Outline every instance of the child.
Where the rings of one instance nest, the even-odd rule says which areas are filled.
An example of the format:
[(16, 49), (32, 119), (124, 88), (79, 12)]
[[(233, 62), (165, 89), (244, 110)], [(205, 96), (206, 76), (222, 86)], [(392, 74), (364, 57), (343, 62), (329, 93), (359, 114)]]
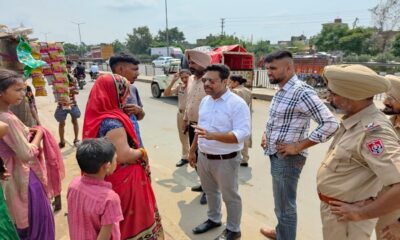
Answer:
[[(5, 200), (4, 201), (3, 191), (0, 183), (0, 239), (18, 240), (19, 238), (13, 223), (9, 216)], [(0, 181), (5, 180), (9, 177), (9, 173), (8, 173), (6, 168), (5, 167), (2, 159), (0, 157)], [(0, 138), (1, 138), (7, 133), (8, 129), (8, 125), (2, 122), (0, 122)]]
[(26, 86), (21, 76), (15, 72), (4, 69), (0, 69), (0, 121), (9, 125), (9, 130), (0, 141), (0, 156), (11, 175), (9, 179), (3, 183), (3, 188), (9, 212), (15, 223), (19, 237), (22, 239), (42, 239), (51, 240), (55, 239), (55, 229), (54, 218), (50, 203), (46, 191), (47, 183), (46, 170), (44, 164), (44, 160), (40, 153), (40, 147), (43, 135), (43, 131), (36, 128), (29, 128), (22, 123), (9, 109), (11, 105), (19, 104), (25, 97), (25, 92)]
[(120, 235), (119, 222), (123, 220), (123, 216), (120, 203), (120, 198), (112, 189), (112, 184), (103, 180), (115, 170), (117, 156), (115, 152), (115, 148), (110, 141), (104, 138), (98, 138), (96, 139), (86, 139), (78, 146), (76, 156), (78, 163), (83, 175), (74, 179), (69, 185), (67, 194), (69, 231), (71, 240), (89, 239), (106, 240), (112, 239), (115, 240), (120, 239)]

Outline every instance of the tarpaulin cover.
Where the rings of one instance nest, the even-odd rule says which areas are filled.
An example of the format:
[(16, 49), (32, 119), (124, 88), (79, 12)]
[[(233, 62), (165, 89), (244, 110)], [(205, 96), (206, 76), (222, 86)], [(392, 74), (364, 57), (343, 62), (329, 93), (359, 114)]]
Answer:
[(225, 52), (247, 52), (247, 50), (241, 46), (239, 45), (225, 45), (227, 46), (223, 46), (215, 48), (213, 51), (208, 53), (211, 56), (212, 60), (211, 62), (212, 64), (221, 63), (222, 59), (222, 53)]

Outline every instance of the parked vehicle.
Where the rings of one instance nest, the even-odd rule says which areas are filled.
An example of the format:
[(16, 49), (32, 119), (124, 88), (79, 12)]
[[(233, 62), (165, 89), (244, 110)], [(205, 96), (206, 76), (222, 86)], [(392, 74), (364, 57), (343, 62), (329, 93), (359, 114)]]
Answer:
[(173, 56), (182, 55), (183, 53), (181, 49), (176, 47), (169, 47), (169, 52), (167, 47), (155, 47), (157, 48), (152, 48), (150, 49), (150, 53), (153, 57), (153, 55), (166, 56)]
[(180, 61), (178, 62), (172, 62), (168, 69), (164, 71), (165, 75), (155, 75), (151, 84), (151, 92), (153, 97), (157, 98), (161, 97), (162, 94), (166, 87), (169, 85), (172, 78), (172, 75), (180, 71)]
[(163, 68), (164, 68), (164, 72), (167, 72), (169, 69), (171, 65), (179, 65), (181, 64), (181, 60), (180, 59), (172, 58), (170, 59), (168, 59), (164, 65)]
[(299, 78), (300, 79), (305, 82), (312, 87), (325, 86), (324, 80), (321, 75), (323, 71), (324, 67), (330, 64), (330, 59), (324, 56), (304, 55), (299, 55), (293, 57), (295, 67), (295, 71)]
[(169, 59), (172, 59), (172, 57), (158, 57), (158, 58), (152, 61), (152, 65), (155, 67), (164, 67)]

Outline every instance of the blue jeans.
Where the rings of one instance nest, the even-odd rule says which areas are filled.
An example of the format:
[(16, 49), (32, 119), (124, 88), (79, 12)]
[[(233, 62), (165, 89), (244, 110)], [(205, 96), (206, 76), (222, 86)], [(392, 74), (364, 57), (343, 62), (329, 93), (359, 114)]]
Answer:
[(276, 227), (276, 232), (277, 240), (295, 240), (296, 238), (297, 219), (296, 200), (298, 180), (306, 159), (304, 156), (299, 155), (295, 155), (284, 157), (279, 154), (269, 155), (271, 163), (271, 172), (273, 183), (273, 191), (275, 207), (274, 211), (278, 220), (278, 224)]

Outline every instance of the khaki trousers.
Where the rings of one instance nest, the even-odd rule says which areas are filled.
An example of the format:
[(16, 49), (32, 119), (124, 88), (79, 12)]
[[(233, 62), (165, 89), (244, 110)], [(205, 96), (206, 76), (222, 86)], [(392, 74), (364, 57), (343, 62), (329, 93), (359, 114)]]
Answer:
[(186, 160), (188, 159), (189, 147), (189, 138), (188, 133), (184, 134), (183, 134), (182, 130), (183, 126), (183, 116), (184, 116), (183, 112), (181, 113), (178, 109), (177, 118), (177, 125), (178, 129), (179, 137), (181, 144), (182, 153), (181, 158)]
[(330, 212), (330, 206), (324, 202), (321, 202), (320, 210), (323, 227), (323, 239), (326, 240), (370, 240), (372, 233), (376, 223), (377, 219), (371, 219), (362, 221), (354, 222), (337, 222), (337, 216)]

